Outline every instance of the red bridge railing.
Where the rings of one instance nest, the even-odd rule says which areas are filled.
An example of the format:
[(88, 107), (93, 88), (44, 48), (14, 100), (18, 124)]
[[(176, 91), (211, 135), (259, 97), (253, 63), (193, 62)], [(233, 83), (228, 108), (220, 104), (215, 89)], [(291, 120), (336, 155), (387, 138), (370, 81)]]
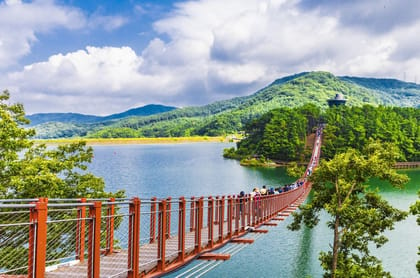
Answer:
[(148, 200), (138, 198), (97, 200), (77, 199), (61, 200), (43, 198), (23, 200), (0, 200), (0, 277), (18, 276), (37, 277), (58, 277), (65, 273), (70, 273), (79, 277), (128, 277), (155, 276), (172, 270), (192, 260), (202, 253), (216, 248), (247, 233), (248, 227), (257, 227), (270, 220), (310, 191), (310, 183), (305, 179), (317, 165), (320, 153), (321, 135), (319, 131), (315, 144), (311, 160), (303, 178), (304, 183), (292, 190), (282, 193), (253, 198), (249, 194), (242, 197), (233, 195), (166, 199), (153, 198)]

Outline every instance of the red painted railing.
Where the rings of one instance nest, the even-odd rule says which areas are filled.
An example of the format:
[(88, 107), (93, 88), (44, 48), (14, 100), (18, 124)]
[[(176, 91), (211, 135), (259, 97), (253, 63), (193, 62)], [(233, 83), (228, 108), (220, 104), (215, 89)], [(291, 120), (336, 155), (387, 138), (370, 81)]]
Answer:
[(244, 235), (249, 227), (258, 227), (271, 219), (309, 192), (311, 186), (306, 180), (318, 163), (321, 143), (321, 131), (318, 131), (312, 156), (302, 180), (304, 184), (292, 190), (282, 193), (253, 198), (249, 195), (241, 196), (231, 195), (227, 196), (156, 199), (146, 200), (135, 198), (129, 199), (89, 200), (83, 199), (71, 200), (58, 200), (43, 198), (28, 200), (0, 200), (0, 249), (15, 246), (16, 257), (20, 254), (27, 254), (20, 258), (0, 259), (0, 276), (21, 274), (31, 277), (53, 277), (63, 271), (77, 271), (70, 266), (78, 264), (81, 277), (105, 277), (123, 275), (128, 277), (155, 276), (172, 270), (192, 260), (202, 253), (217, 248), (233, 239)]

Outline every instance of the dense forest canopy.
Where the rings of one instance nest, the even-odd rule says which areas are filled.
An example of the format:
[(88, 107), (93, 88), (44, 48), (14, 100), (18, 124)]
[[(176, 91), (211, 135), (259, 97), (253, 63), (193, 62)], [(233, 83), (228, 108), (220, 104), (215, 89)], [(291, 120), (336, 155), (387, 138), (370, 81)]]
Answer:
[(320, 109), (314, 105), (309, 104), (298, 108), (281, 108), (275, 109), (264, 115), (258, 119), (252, 121), (245, 126), (245, 138), (237, 143), (237, 150), (229, 149), (224, 152), (225, 157), (239, 158), (252, 157), (264, 157), (273, 160), (292, 161), (303, 160), (304, 156), (306, 137), (318, 123), (320, 116)]
[(420, 161), (420, 109), (412, 108), (388, 107), (381, 106), (377, 107), (367, 105), (360, 107), (351, 107), (343, 106), (332, 108), (327, 110), (324, 117), (327, 125), (324, 131), (324, 142), (323, 155), (327, 158), (331, 158), (337, 153), (344, 152), (349, 148), (353, 148), (360, 151), (368, 144), (370, 139), (379, 140), (382, 142), (387, 142), (392, 143), (400, 149), (401, 160), (406, 161)]
[(296, 108), (281, 108), (273, 110), (245, 126), (245, 138), (237, 143), (237, 149), (226, 149), (223, 156), (232, 158), (261, 157), (273, 160), (290, 161), (299, 161), (309, 157), (304, 148), (307, 136), (318, 123), (325, 123), (323, 157), (332, 158), (335, 154), (345, 152), (349, 147), (361, 151), (373, 140), (392, 143), (398, 147), (400, 152), (400, 160), (407, 161), (420, 161), (420, 109), (412, 108), (388, 107), (381, 106), (377, 107), (366, 105), (359, 107), (340, 106), (331, 108), (322, 113), (320, 109), (312, 104)]

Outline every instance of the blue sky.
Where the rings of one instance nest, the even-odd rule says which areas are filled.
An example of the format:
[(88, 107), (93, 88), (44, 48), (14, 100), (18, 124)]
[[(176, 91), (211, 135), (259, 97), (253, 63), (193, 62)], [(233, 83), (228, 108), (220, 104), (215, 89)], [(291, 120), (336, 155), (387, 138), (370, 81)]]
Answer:
[(412, 82), (420, 80), (420, 0), (341, 0), (234, 0), (154, 1), (124, 0), (101, 1), (97, 0), (40, 0), (30, 1), (8, 0), (0, 2), (0, 88), (10, 90), (13, 101), (24, 103), (27, 114), (53, 112), (74, 112), (88, 114), (105, 115), (152, 103), (182, 107), (207, 104), (216, 101), (250, 94), (283, 76), (305, 71), (322, 70), (338, 75), (396, 78)]

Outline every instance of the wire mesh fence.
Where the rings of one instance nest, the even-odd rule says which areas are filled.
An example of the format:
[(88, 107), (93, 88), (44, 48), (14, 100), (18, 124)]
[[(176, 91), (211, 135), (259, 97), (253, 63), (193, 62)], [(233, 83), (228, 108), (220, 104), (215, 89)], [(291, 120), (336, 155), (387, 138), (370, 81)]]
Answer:
[(30, 222), (29, 208), (34, 206), (28, 205), (0, 204), (0, 275), (10, 275), (27, 274), (28, 268), (29, 244), (29, 232), (30, 226), (35, 224)]
[(128, 253), (130, 237), (130, 217), (133, 216), (129, 209), (129, 202), (110, 202), (106, 203), (103, 203), (101, 217), (101, 256), (100, 261), (101, 265), (100, 272), (102, 277), (118, 277), (120, 276), (125, 277), (130, 269), (129, 268), (129, 258)]
[(48, 211), (47, 230), (46, 262), (47, 266), (63, 264), (78, 259), (78, 255), (76, 252), (76, 246), (80, 243), (75, 243), (78, 238), (79, 230), (78, 226), (81, 220), (78, 213), (79, 212), (78, 208), (69, 206), (70, 207), (50, 207)]
[(139, 267), (140, 272), (147, 273), (157, 265), (158, 257), (158, 252), (157, 245), (158, 247), (157, 237), (159, 228), (158, 224), (159, 214), (158, 206), (159, 202), (156, 198), (152, 198), (152, 200), (142, 200), (141, 205), (140, 211), (139, 248), (140, 252)]

